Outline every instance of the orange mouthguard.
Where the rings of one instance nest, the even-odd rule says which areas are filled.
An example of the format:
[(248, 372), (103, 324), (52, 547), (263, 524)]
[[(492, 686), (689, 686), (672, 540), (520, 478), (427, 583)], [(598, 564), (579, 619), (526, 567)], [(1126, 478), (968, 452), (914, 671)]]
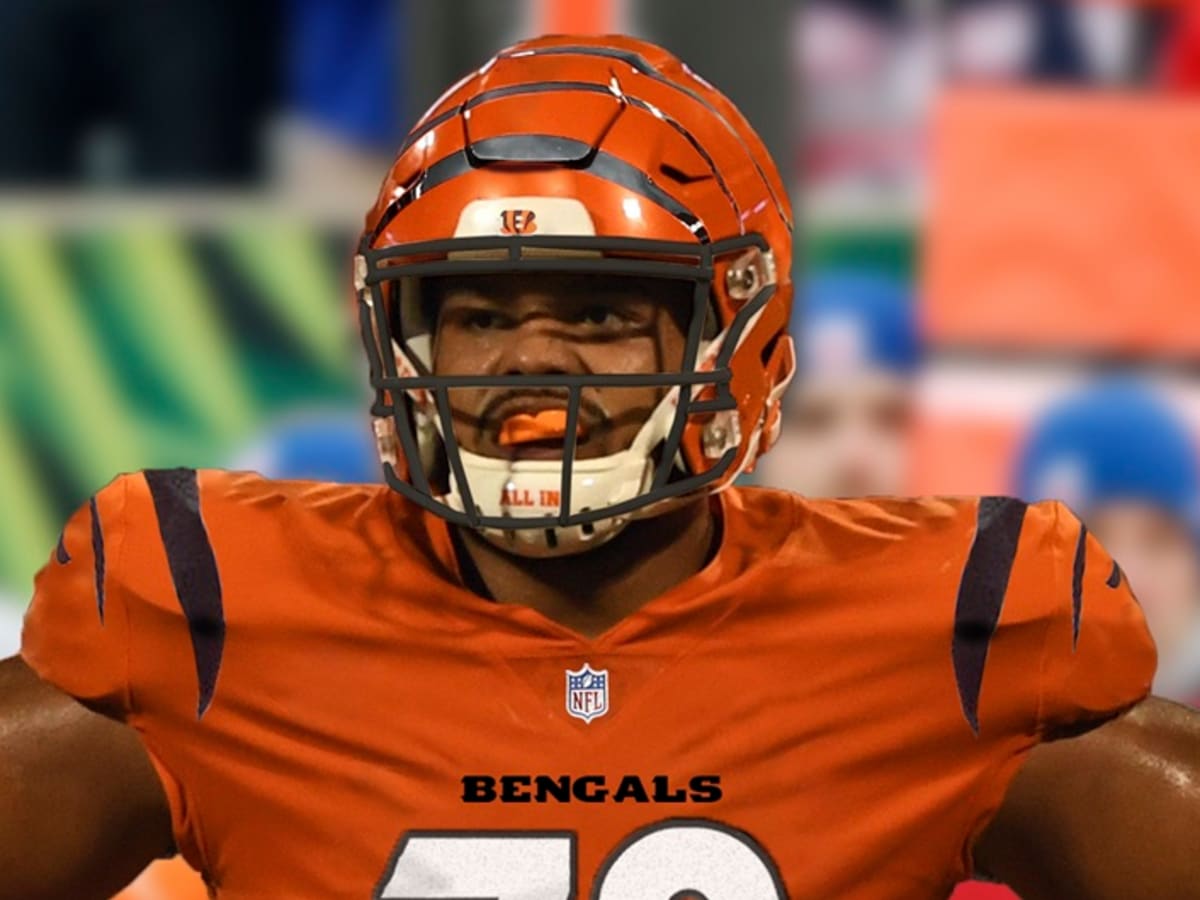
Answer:
[[(562, 409), (547, 409), (534, 414), (523, 413), (514, 415), (505, 420), (500, 429), (499, 441), (502, 446), (508, 446), (539, 441), (560, 439), (564, 438), (566, 433), (567, 411)], [(580, 424), (577, 428), (577, 437), (583, 437), (584, 429)]]

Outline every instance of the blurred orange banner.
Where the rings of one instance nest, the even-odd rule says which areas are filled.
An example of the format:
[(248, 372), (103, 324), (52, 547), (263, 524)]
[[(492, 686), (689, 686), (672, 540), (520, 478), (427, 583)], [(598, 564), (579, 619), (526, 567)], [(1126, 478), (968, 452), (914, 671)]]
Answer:
[(923, 326), (933, 346), (1079, 351), (1167, 357), (1200, 357), (1200, 202), (1200, 103), (1163, 97), (1038, 91), (975, 90), (950, 91), (940, 102), (935, 122), (932, 203), (923, 269)]
[(1027, 423), (999, 417), (972, 417), (941, 414), (936, 410), (921, 410), (913, 435), (912, 464), (906, 491), (915, 495), (1010, 494), (1013, 490), (1013, 474), (1014, 464)]

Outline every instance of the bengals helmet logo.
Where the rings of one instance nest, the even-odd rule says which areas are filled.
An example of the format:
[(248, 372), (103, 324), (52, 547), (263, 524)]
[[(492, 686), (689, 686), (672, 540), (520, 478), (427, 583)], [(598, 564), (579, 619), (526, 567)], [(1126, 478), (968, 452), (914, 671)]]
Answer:
[(505, 235), (520, 235), (531, 234), (537, 231), (536, 216), (533, 210), (504, 210), (501, 214), (501, 233)]

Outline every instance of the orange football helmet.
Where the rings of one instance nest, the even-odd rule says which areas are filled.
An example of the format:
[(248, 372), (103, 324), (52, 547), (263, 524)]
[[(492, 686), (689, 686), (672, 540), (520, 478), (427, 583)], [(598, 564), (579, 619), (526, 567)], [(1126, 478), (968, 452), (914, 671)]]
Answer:
[[(777, 436), (781, 395), (794, 370), (794, 351), (787, 329), (791, 300), (791, 213), (785, 186), (758, 136), (730, 101), (662, 48), (633, 38), (552, 36), (517, 43), (457, 83), (429, 109), (404, 142), (367, 219), (355, 262), (358, 313), (376, 395), (373, 410), (387, 482), (398, 492), (456, 524), (474, 527), (511, 550), (530, 555), (556, 555), (585, 549), (616, 534), (632, 518), (660, 513), (674, 498), (721, 490), (752, 465)], [(440, 376), (431, 370), (431, 324), (421, 310), (419, 279), (433, 276), (524, 272), (593, 273), (682, 280), (694, 286), (683, 368), (655, 374), (531, 374)], [(505, 460), (474, 455), (458, 445), (451, 424), (449, 390), (466, 386), (562, 390), (567, 413), (562, 460)], [(665, 397), (626, 451), (597, 459), (574, 459), (576, 425), (584, 389), (661, 385)], [(546, 497), (545, 505), (509, 506), (505, 497)]]

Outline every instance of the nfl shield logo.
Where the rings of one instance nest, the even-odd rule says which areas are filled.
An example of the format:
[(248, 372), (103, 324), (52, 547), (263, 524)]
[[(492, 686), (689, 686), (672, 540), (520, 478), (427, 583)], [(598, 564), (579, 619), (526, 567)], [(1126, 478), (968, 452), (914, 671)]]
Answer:
[(603, 715), (608, 711), (608, 670), (594, 670), (586, 662), (583, 667), (577, 670), (566, 670), (566, 709), (569, 714), (586, 722)]

